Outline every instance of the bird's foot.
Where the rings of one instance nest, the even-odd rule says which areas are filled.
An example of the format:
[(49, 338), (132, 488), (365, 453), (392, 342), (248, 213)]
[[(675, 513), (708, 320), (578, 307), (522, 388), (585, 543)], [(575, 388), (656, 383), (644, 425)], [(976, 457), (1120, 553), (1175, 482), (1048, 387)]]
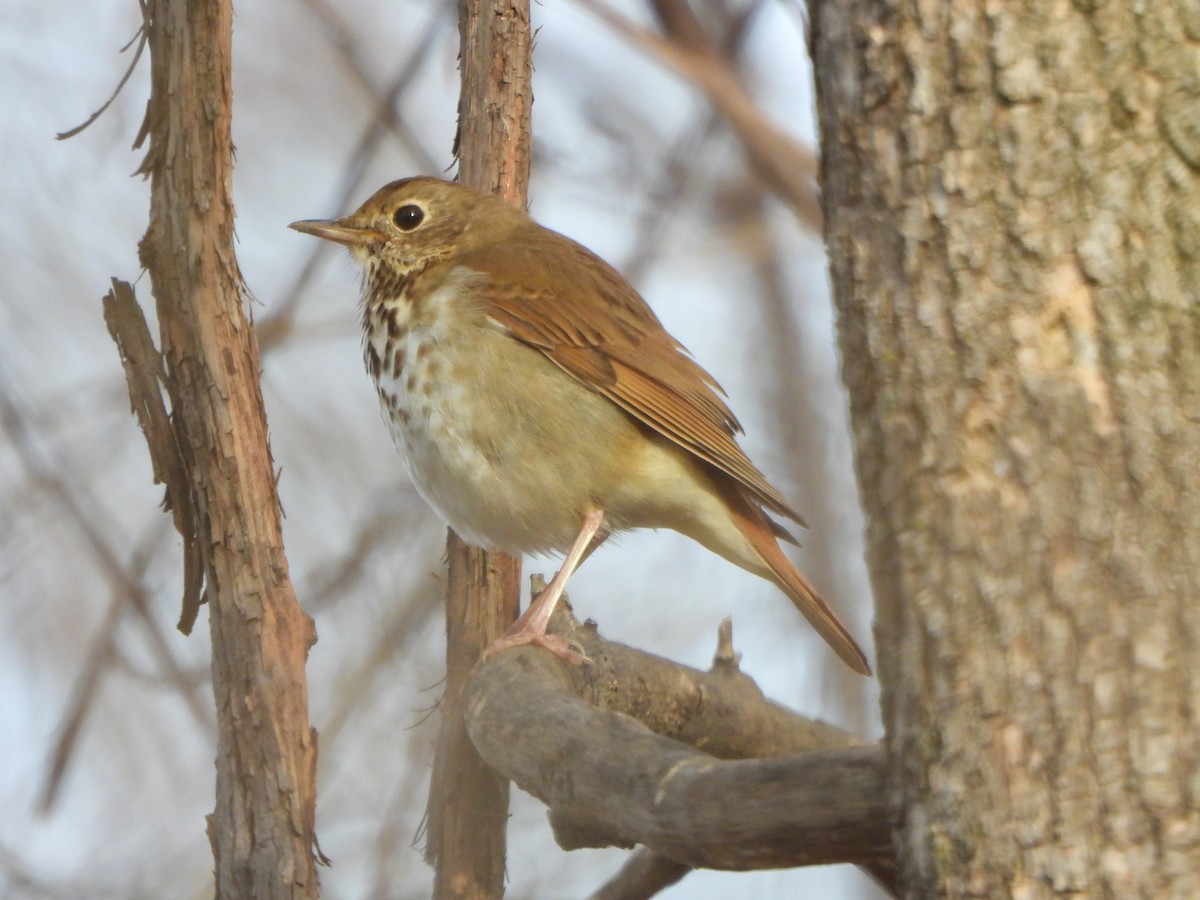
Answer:
[(486, 660), (498, 653), (514, 647), (526, 645), (540, 646), (571, 665), (578, 666), (591, 661), (577, 644), (560, 635), (538, 632), (533, 629), (513, 628), (493, 642), (483, 651), (482, 659)]

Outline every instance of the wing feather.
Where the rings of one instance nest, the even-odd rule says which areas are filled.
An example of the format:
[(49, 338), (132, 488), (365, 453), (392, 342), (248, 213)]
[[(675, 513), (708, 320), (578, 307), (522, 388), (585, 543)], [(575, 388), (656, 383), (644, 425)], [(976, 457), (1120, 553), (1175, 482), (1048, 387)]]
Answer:
[[(478, 248), (458, 261), (481, 277), (477, 295), (487, 315), (517, 339), (534, 348), (581, 383), (609, 398), (633, 417), (740, 483), (762, 505), (803, 525), (803, 521), (742, 450), (735, 439), (742, 427), (723, 399), (721, 386), (669, 335), (637, 291), (607, 263), (570, 239), (532, 224), (506, 240), (502, 252), (493, 245)], [(587, 299), (568, 305), (565, 296)]]

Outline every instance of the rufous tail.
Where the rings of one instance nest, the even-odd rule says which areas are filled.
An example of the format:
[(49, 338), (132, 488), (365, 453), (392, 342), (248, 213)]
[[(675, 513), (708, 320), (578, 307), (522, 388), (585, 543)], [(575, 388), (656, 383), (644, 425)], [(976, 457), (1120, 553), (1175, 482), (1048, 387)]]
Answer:
[(735, 525), (770, 569), (776, 583), (789, 597), (812, 626), (850, 668), (861, 674), (870, 676), (872, 671), (865, 654), (846, 628), (816, 589), (782, 551), (766, 514), (743, 495), (735, 485), (722, 485), (728, 509)]

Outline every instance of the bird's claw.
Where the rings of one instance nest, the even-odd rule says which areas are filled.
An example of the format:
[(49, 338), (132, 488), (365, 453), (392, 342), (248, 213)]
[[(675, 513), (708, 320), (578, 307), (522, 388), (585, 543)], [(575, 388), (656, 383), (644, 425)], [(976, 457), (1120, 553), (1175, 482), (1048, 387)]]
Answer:
[(560, 635), (523, 631), (519, 630), (503, 635), (483, 650), (482, 659), (486, 660), (500, 652), (517, 646), (530, 645), (542, 647), (569, 664), (575, 666), (593, 662), (583, 652), (578, 644)]

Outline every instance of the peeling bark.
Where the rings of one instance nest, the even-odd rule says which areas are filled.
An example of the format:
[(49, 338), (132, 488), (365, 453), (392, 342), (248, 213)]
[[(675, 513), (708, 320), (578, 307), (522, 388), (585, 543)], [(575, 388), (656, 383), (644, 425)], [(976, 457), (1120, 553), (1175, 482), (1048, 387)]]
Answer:
[[(148, 5), (145, 24), (151, 56), (152, 93), (138, 142), (150, 141), (140, 171), (151, 179), (151, 223), (138, 251), (151, 279), (160, 331), (161, 359), (157, 355), (130, 287), (118, 281), (106, 301), (106, 316), (126, 363), (131, 396), (149, 442), (156, 476), (168, 485), (168, 499), (185, 544), (185, 598), (181, 629), (189, 630), (200, 600), (207, 601), (212, 638), (213, 688), (217, 710), (216, 807), (207, 824), (215, 861), (216, 897), (313, 898), (319, 895), (315, 853), (315, 802), (316, 732), (309, 727), (304, 664), (315, 635), (311, 621), (297, 603), (283, 549), (278, 498), (259, 381), (259, 351), (243, 302), (243, 286), (233, 247), (230, 45), (232, 9), (224, 0), (201, 3), (161, 0)], [(160, 384), (171, 401), (169, 420), (160, 394)]]

